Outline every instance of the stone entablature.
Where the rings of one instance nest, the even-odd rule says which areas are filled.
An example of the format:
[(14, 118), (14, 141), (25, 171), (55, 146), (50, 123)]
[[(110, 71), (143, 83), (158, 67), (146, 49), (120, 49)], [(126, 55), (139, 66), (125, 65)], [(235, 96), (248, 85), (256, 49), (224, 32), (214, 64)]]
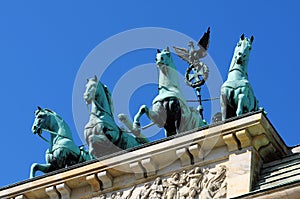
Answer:
[[(173, 196), (174, 192), (169, 190), (176, 185), (176, 196), (185, 190), (192, 196), (184, 195), (180, 198), (198, 198), (200, 194), (203, 199), (205, 194), (209, 198), (235, 197), (250, 192), (259, 174), (262, 163), (277, 159), (290, 153), (288, 148), (263, 113), (259, 112), (246, 115), (194, 131), (189, 132), (141, 147), (130, 152), (117, 154), (98, 161), (94, 161), (51, 174), (39, 177), (0, 189), (0, 198), (26, 198), (30, 199), (51, 198), (75, 199), (80, 198), (101, 198), (100, 196), (105, 194), (109, 198), (118, 198), (117, 193), (123, 192), (122, 198), (138, 198), (144, 188), (146, 198), (156, 198), (147, 194), (147, 187), (152, 189), (162, 187), (161, 192), (162, 196)], [(194, 197), (190, 185), (191, 177), (195, 169), (200, 173), (193, 183), (199, 186)], [(182, 179), (185, 174), (190, 176), (188, 180), (177, 185), (172, 184), (177, 178)], [(154, 183), (159, 176), (161, 183)], [(206, 189), (211, 191), (202, 191)]]

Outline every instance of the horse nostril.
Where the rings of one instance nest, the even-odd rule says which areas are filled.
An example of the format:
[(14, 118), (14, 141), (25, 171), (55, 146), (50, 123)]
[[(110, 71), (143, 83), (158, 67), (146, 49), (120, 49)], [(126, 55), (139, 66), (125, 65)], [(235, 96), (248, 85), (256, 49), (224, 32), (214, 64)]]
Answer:
[(161, 56), (161, 60), (164, 60), (163, 56), (162, 58)]

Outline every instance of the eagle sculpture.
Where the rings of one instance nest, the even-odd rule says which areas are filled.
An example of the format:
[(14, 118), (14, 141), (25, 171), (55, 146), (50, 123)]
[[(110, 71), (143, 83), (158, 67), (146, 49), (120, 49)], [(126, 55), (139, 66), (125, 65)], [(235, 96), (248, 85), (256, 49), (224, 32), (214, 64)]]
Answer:
[(173, 47), (176, 53), (179, 57), (185, 61), (187, 61), (189, 65), (192, 65), (197, 68), (199, 66), (200, 62), (199, 60), (207, 55), (207, 50), (209, 46), (210, 36), (210, 27), (208, 27), (207, 31), (204, 33), (202, 37), (197, 44), (199, 48), (198, 50), (195, 49), (194, 44), (191, 40), (188, 45), (189, 47), (189, 49), (182, 48), (178, 47)]

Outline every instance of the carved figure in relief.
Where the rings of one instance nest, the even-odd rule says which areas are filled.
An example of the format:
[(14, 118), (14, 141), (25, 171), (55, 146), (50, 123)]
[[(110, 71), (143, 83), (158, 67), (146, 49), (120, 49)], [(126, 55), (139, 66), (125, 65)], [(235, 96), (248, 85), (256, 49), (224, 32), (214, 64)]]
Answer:
[(157, 177), (152, 185), (150, 189), (151, 189), (149, 196), (149, 199), (162, 199), (163, 193), (164, 191), (162, 183), (162, 179), (159, 177)]
[(131, 198), (133, 192), (135, 188), (135, 186), (133, 186), (129, 191), (128, 195), (126, 196), (125, 197), (123, 191), (113, 192), (111, 195), (111, 199), (130, 199), (130, 196)]
[(226, 191), (227, 189), (225, 180), (226, 176), (226, 168), (224, 165), (220, 165), (220, 166), (214, 169), (208, 170), (208, 168), (205, 172), (205, 175), (203, 181), (202, 189), (203, 189), (200, 195), (200, 198), (204, 198), (211, 199), (215, 198), (219, 199), (222, 198), (226, 198)]
[(201, 189), (200, 184), (201, 186), (201, 181), (203, 177), (203, 174), (200, 167), (195, 167), (194, 169), (187, 173), (187, 184), (180, 189), (179, 194), (179, 198), (182, 199), (189, 198), (191, 199), (196, 197), (196, 195), (200, 193)]
[(182, 186), (186, 185), (187, 181), (188, 174), (187, 176), (186, 170), (183, 170), (181, 174), (180, 175), (180, 182), (179, 180), (180, 186)]
[(169, 199), (173, 199), (177, 197), (177, 193), (180, 182), (180, 177), (179, 173), (174, 173), (173, 175), (172, 173), (171, 179), (170, 177), (167, 181), (168, 185), (168, 187), (166, 191), (166, 198)]
[(167, 191), (169, 186), (168, 179), (164, 179), (162, 180), (163, 190), (164, 190), (163, 193), (163, 197), (161, 198), (166, 199), (167, 197)]
[[(225, 180), (226, 178), (226, 172), (227, 170), (225, 165), (221, 165), (211, 169), (208, 168), (202, 169), (200, 167), (196, 167), (189, 171), (188, 172), (184, 170), (181, 173), (177, 172), (173, 173), (169, 178), (162, 179), (159, 177), (156, 178), (152, 184), (146, 182), (143, 187), (141, 187), (138, 193), (134, 198), (137, 199), (225, 199), (226, 197), (227, 185)], [(110, 197), (112, 199), (130, 199), (135, 188), (135, 186), (128, 191), (128, 193), (125, 197), (122, 191), (117, 192), (113, 192)]]
[(203, 174), (200, 167), (196, 167), (195, 169), (188, 173), (188, 182), (187, 186), (189, 187), (189, 197), (187, 198), (195, 198), (195, 197), (198, 192), (199, 194), (201, 190), (200, 185), (200, 183), (203, 177)]
[(151, 190), (150, 187), (151, 189), (151, 184), (149, 183), (145, 183), (144, 185), (137, 196), (137, 198), (135, 199), (147, 199), (149, 196)]

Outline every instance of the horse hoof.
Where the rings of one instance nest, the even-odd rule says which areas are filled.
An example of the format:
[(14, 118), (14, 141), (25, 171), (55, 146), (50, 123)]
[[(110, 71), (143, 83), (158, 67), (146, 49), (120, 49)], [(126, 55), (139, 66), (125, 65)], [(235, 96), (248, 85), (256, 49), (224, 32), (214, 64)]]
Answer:
[(140, 108), (140, 112), (143, 114), (147, 112), (147, 108), (148, 109), (146, 105), (142, 105)]
[(31, 166), (30, 173), (30, 177), (28, 178), (34, 178), (35, 176), (36, 168), (38, 164), (37, 163), (33, 163)]
[(127, 116), (124, 114), (119, 114), (118, 117), (118, 119), (122, 122), (127, 120)]

